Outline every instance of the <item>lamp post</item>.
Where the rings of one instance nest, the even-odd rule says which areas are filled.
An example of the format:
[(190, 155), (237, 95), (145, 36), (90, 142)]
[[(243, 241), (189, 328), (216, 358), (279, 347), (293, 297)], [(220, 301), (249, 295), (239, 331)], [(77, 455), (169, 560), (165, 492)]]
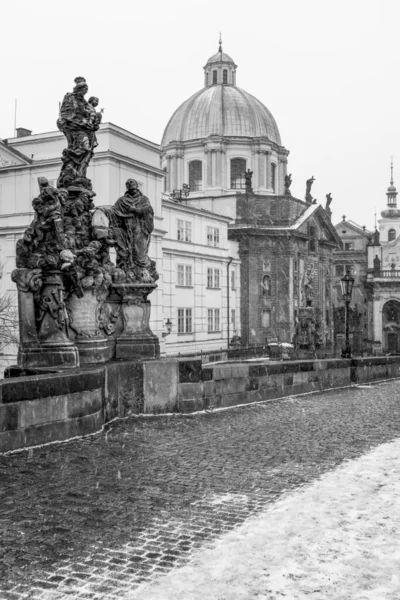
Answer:
[(171, 194), (173, 199), (175, 200), (182, 201), (183, 199), (183, 195), (186, 199), (189, 195), (190, 191), (190, 187), (189, 185), (184, 183), (181, 189), (174, 189)]
[(351, 276), (350, 267), (346, 267), (346, 273), (341, 280), (341, 286), (342, 294), (345, 304), (345, 345), (342, 351), (342, 358), (351, 358), (351, 349), (349, 339), (349, 307), (351, 299), (354, 282), (354, 278)]

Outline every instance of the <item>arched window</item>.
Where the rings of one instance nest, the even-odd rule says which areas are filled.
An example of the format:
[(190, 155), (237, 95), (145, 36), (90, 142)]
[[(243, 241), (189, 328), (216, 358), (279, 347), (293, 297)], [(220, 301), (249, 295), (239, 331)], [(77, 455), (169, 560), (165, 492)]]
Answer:
[(213, 84), (217, 84), (217, 71), (215, 70), (213, 70)]
[(246, 159), (236, 158), (231, 160), (231, 189), (245, 189)]
[(271, 295), (271, 279), (269, 275), (264, 275), (262, 279), (262, 296), (265, 297), (270, 297)]
[(202, 189), (202, 162), (198, 160), (194, 160), (189, 163), (189, 185), (191, 191), (197, 191)]
[(390, 229), (388, 232), (388, 241), (391, 241), (396, 239), (396, 233), (395, 229)]
[(273, 162), (271, 165), (271, 186), (273, 191), (276, 192), (276, 166)]
[(227, 69), (224, 69), (223, 72), (223, 84), (227, 84), (228, 82), (228, 73)]
[(400, 303), (394, 300), (390, 300), (383, 306), (383, 320), (384, 324), (390, 322), (394, 322), (399, 323), (400, 317)]

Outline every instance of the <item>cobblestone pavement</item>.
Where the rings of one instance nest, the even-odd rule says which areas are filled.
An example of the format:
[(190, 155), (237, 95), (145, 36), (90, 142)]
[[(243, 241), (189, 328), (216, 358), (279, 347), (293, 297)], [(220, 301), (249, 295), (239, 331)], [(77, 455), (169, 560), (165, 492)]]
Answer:
[(196, 550), (256, 514), (283, 494), (309, 482), (346, 460), (358, 457), (372, 447), (400, 436), (400, 381), (283, 399), (224, 411), (184, 416), (140, 417), (112, 423), (101, 435), (0, 456), (0, 600), (29, 598), (37, 600), (67, 598), (109, 599), (126, 597), (143, 584), (188, 561)]

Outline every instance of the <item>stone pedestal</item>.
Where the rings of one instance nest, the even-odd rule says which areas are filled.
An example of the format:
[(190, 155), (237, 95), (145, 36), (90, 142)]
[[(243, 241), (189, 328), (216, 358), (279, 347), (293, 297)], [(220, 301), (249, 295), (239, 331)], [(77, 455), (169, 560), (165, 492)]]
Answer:
[(122, 303), (123, 333), (116, 340), (115, 359), (152, 358), (156, 358), (160, 355), (159, 340), (152, 332), (149, 323), (151, 308), (151, 303), (147, 300), (147, 296), (157, 287), (156, 284), (132, 283), (113, 284), (113, 289), (121, 299)]
[(83, 297), (78, 298), (74, 292), (68, 302), (68, 308), (70, 320), (70, 327), (76, 336), (75, 340), (75, 344), (78, 350), (81, 365), (88, 364), (96, 364), (106, 362), (112, 358), (112, 345), (110, 341), (100, 329), (100, 323), (99, 319), (101, 307), (104, 301), (103, 296), (100, 291), (94, 288), (84, 289)]
[[(19, 319), (20, 329), (20, 343), (18, 353), (18, 366), (23, 369), (28, 368), (73, 368), (79, 366), (79, 354), (74, 344), (67, 336), (68, 319), (63, 297), (64, 290), (61, 272), (55, 271), (44, 273), (39, 269), (29, 269), (21, 268), (13, 271), (12, 278), (18, 288)], [(38, 308), (35, 310), (34, 293)]]

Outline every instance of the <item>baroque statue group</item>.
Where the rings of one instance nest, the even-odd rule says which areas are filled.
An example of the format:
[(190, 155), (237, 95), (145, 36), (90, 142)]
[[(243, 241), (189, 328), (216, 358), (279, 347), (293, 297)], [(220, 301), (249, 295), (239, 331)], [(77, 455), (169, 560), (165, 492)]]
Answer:
[[(76, 77), (73, 92), (66, 94), (61, 105), (57, 126), (66, 138), (67, 146), (62, 153), (62, 165), (56, 188), (51, 186), (45, 177), (38, 178), (39, 194), (33, 199), (34, 219), (16, 245), (17, 267), (11, 275), (18, 288), (20, 339), (18, 366), (23, 371), (34, 369), (74, 368), (81, 364), (104, 362), (112, 359), (154, 357), (159, 355), (158, 338), (152, 333), (149, 325), (150, 305), (147, 297), (156, 287), (158, 276), (155, 263), (148, 255), (150, 240), (154, 225), (154, 213), (148, 198), (143, 195), (134, 179), (127, 179), (125, 192), (112, 206), (95, 208), (93, 200), (96, 195), (87, 174), (88, 165), (98, 144), (96, 135), (102, 119), (102, 111), (97, 111), (98, 101), (96, 97), (84, 98), (89, 91), (84, 77)], [(115, 256), (115, 264), (111, 258), (110, 250)]]

